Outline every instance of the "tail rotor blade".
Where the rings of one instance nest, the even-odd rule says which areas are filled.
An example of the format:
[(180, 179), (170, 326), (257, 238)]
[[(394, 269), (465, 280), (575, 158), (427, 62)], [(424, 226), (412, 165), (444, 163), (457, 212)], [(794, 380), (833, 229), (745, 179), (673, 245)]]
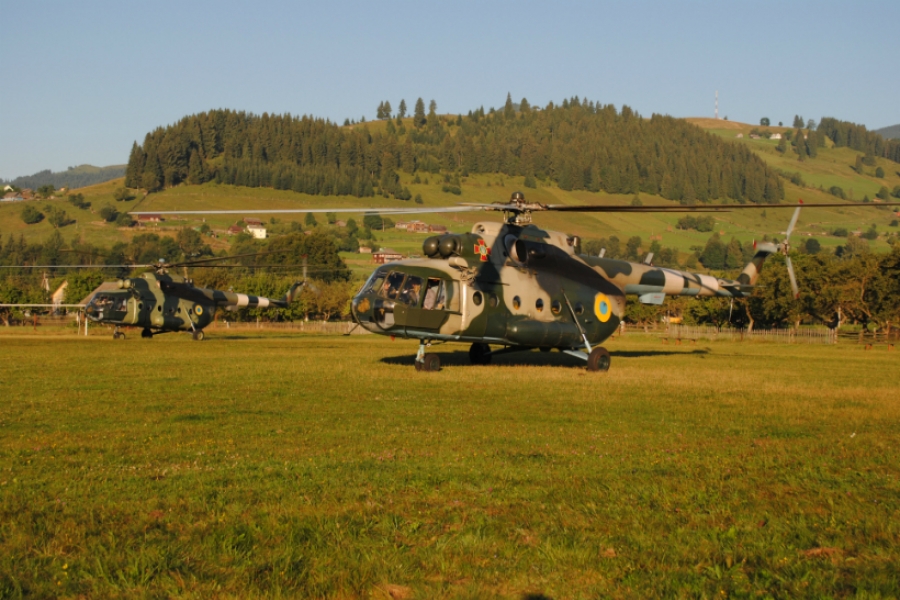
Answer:
[(790, 281), (792, 292), (794, 299), (799, 299), (799, 290), (796, 279), (791, 260), (788, 255), (786, 258), (786, 264)]
[(790, 222), (786, 231), (785, 242), (788, 241), (798, 219), (800, 213), (801, 207), (798, 206), (795, 210), (792, 217)]

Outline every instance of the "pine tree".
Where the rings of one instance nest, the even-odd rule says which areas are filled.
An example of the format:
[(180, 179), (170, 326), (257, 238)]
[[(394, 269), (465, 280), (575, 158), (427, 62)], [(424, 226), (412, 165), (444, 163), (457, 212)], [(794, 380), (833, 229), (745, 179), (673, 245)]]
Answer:
[(413, 123), (415, 127), (420, 128), (426, 124), (425, 107), (424, 102), (421, 97), (417, 99), (414, 110)]
[(511, 95), (512, 94), (508, 93), (504, 108), (504, 117), (507, 119), (511, 119), (515, 117), (515, 110), (511, 99)]
[(384, 103), (380, 102), (377, 108), (376, 113), (376, 118), (380, 120), (385, 119)]
[(795, 115), (793, 122), (793, 127), (802, 129), (804, 126), (804, 121), (802, 117), (798, 115)]
[(392, 115), (392, 109), (391, 105), (389, 101), (385, 101), (383, 106), (384, 118), (386, 119), (390, 119)]
[(406, 99), (401, 99), (398, 109), (398, 117), (402, 119), (406, 117), (407, 107), (405, 100)]

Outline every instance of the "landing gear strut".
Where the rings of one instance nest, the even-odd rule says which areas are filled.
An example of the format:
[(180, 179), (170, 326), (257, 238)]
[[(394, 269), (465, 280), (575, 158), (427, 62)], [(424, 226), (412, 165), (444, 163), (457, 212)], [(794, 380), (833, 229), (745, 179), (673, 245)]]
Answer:
[(420, 345), (415, 360), (415, 367), (416, 371), (440, 371), (440, 358), (435, 354), (425, 354), (426, 340), (420, 340)]

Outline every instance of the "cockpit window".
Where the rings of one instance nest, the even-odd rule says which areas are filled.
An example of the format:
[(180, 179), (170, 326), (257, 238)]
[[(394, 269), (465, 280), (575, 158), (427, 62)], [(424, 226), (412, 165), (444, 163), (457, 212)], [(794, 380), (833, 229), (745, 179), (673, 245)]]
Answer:
[(393, 300), (397, 299), (401, 289), (405, 275), (400, 272), (391, 272), (384, 281), (380, 295), (389, 299)]
[(383, 269), (379, 269), (371, 275), (363, 288), (361, 293), (378, 293), (382, 287), (388, 270)]
[(446, 304), (446, 289), (441, 279), (437, 278), (429, 278), (427, 281), (425, 297), (424, 296), (423, 308), (427, 310), (441, 310), (445, 308)]
[(99, 294), (90, 301), (89, 305), (97, 311), (112, 311), (125, 312), (127, 309), (127, 296), (117, 296), (106, 294)]
[(422, 283), (422, 278), (410, 275), (407, 279), (403, 287), (399, 300), (404, 303), (413, 306), (418, 305)]

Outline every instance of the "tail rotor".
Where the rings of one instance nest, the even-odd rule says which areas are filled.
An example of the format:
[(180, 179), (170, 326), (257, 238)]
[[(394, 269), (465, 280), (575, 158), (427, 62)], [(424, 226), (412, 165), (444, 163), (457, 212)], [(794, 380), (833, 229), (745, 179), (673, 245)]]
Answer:
[[(784, 240), (779, 249), (784, 256), (794, 299), (799, 299), (799, 289), (797, 283), (795, 274), (789, 254), (790, 246), (789, 239), (799, 217), (801, 206), (798, 206), (795, 210), (788, 226)], [(802, 204), (802, 199), (799, 203)]]

